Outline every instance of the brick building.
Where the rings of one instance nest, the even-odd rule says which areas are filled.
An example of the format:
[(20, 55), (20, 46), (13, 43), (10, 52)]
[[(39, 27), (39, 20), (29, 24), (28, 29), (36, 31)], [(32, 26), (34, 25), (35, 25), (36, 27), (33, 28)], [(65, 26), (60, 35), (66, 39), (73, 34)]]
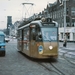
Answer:
[[(63, 35), (64, 37), (64, 1), (62, 0), (58, 0), (52, 4), (51, 3), (47, 4), (47, 8), (45, 9), (44, 10), (42, 13), (43, 16), (50, 17), (54, 20), (58, 22), (59, 26), (59, 40), (63, 41), (64, 39)], [(75, 41), (75, 0), (66, 0), (66, 27), (65, 32), (67, 40), (68, 41)]]

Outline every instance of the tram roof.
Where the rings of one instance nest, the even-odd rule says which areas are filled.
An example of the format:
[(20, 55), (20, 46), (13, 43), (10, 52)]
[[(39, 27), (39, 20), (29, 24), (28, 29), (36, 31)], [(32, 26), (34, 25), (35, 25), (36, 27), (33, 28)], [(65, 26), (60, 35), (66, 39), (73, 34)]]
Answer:
[[(45, 23), (40, 20), (36, 20), (38, 21), (32, 21), (31, 24), (39, 24), (40, 27), (42, 27), (42, 23)], [(50, 22), (48, 23), (55, 23), (55, 27), (58, 27), (58, 23), (55, 21)]]
[[(34, 21), (33, 21), (27, 24), (22, 26), (23, 27), (17, 28), (19, 29), (17, 30), (22, 29), (32, 24), (38, 24), (41, 28), (42, 26), (41, 22), (42, 23), (44, 23), (40, 20), (36, 20)], [(51, 23), (55, 23), (56, 27), (58, 27), (58, 23), (56, 21), (52, 21)]]
[(27, 24), (19, 28), (18, 27), (18, 31), (20, 29), (22, 29), (30, 25), (30, 24), (31, 23)]
[(39, 20), (35, 20), (37, 21), (32, 21), (31, 24), (33, 23), (41, 25), (41, 22), (43, 21)]
[(35, 20), (37, 21), (33, 21), (17, 29), (22, 29), (28, 26), (33, 23), (39, 24), (41, 27), (41, 20)]

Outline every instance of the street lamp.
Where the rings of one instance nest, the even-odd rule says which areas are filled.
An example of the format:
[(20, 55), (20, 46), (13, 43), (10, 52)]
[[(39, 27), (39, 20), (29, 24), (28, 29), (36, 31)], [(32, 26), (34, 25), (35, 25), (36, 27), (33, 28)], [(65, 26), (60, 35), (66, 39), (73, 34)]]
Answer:
[[(66, 25), (66, 0), (63, 0), (64, 2), (63, 1), (64, 5), (64, 35), (65, 37), (65, 33)], [(65, 39), (64, 38), (64, 40), (65, 40)]]
[(64, 36), (63, 34), (64, 38), (64, 42), (63, 46), (66, 46), (66, 37), (65, 33), (66, 27), (66, 0), (63, 0), (64, 6)]

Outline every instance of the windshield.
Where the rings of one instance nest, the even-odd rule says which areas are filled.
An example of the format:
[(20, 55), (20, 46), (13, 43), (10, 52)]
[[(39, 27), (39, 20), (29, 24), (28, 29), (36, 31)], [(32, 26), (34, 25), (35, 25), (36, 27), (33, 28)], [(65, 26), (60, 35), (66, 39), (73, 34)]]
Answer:
[(57, 28), (42, 28), (42, 35), (43, 41), (57, 41)]
[(0, 34), (0, 42), (4, 42), (4, 36), (1, 36)]

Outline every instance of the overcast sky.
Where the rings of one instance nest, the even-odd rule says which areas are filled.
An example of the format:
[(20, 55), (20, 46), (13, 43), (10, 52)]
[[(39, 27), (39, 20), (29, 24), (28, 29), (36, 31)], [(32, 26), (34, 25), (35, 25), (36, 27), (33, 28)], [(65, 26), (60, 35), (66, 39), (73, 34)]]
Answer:
[[(44, 7), (45, 9), (48, 3), (53, 3), (57, 0), (0, 0), (0, 29), (2, 29), (6, 28), (7, 24), (7, 16), (12, 16), (12, 20), (13, 24), (16, 20), (20, 20), (26, 16), (26, 17), (29, 16), (30, 16), (35, 13), (38, 13), (44, 10)], [(32, 3), (35, 5), (28, 4), (30, 5), (25, 4), (23, 7), (22, 3)]]

